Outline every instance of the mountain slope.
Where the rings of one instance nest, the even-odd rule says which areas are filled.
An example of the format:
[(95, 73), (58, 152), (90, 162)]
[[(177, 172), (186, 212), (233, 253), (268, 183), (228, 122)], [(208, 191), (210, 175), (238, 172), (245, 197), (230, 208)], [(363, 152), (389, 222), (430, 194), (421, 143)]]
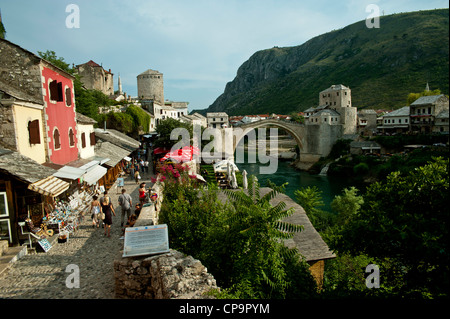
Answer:
[(287, 114), (294, 111), (302, 111), (317, 104), (319, 92), (334, 84), (343, 84), (352, 88), (352, 105), (361, 108), (398, 108), (405, 105), (408, 93), (423, 91), (428, 81), (431, 89), (440, 89), (443, 93), (448, 94), (449, 77), (449, 9), (434, 10), (405, 13), (380, 17), (380, 29), (368, 29), (363, 20), (341, 29), (318, 36), (299, 46), (269, 49), (256, 52), (238, 69), (236, 78), (227, 84), (223, 94), (207, 109), (202, 113), (224, 111), (231, 115), (274, 113)]

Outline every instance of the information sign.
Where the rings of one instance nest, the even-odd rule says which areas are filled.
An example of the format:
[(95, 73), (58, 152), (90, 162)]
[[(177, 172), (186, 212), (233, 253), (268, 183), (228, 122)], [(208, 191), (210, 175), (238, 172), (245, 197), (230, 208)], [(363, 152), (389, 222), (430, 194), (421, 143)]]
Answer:
[(134, 227), (125, 228), (124, 248), (123, 257), (157, 254), (160, 253), (169, 252), (168, 229), (167, 224), (163, 224), (159, 225)]
[(52, 247), (52, 246), (46, 238), (38, 240), (38, 242), (42, 248), (43, 248), (44, 252), (48, 252)]

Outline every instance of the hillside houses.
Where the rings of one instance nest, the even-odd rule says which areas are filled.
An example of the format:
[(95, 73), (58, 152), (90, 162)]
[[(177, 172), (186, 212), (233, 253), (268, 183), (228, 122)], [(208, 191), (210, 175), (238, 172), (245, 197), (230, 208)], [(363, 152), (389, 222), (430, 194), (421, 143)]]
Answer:
[(54, 212), (57, 203), (67, 205), (69, 201), (73, 210), (75, 206), (74, 199), (86, 198), (100, 189), (108, 189), (117, 178), (126, 158), (140, 147), (140, 143), (119, 132), (111, 132), (112, 138), (107, 138), (105, 132), (95, 132), (94, 127), (95, 121), (77, 112), (74, 89), (74, 77), (58, 67), (27, 50), (5, 39), (0, 39), (0, 64), (2, 68), (0, 75), (0, 217), (1, 237), (14, 246), (24, 239), (19, 223), (28, 218), (38, 227), (44, 217)]
[(423, 96), (419, 98), (410, 105), (384, 114), (378, 118), (378, 124), (377, 129), (379, 133), (389, 135), (394, 134), (408, 134), (431, 133), (449, 134), (449, 98), (442, 94), (439, 95)]

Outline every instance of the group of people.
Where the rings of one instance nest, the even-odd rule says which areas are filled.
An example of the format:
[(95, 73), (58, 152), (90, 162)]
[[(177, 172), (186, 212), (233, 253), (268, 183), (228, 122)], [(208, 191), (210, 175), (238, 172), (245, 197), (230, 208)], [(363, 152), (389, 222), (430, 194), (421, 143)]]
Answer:
[(130, 170), (130, 177), (135, 179), (136, 183), (137, 184), (138, 184), (141, 177), (140, 173), (148, 173), (149, 171), (149, 162), (148, 160), (138, 159), (132, 159), (127, 168), (128, 169)]
[[(91, 208), (92, 228), (100, 228), (100, 224), (102, 223), (106, 237), (110, 237), (112, 221), (112, 215), (116, 216), (115, 210), (107, 191), (105, 191), (104, 196), (99, 199), (98, 196), (93, 196), (93, 200), (91, 204)], [(132, 199), (130, 195), (126, 193), (126, 189), (124, 187), (121, 194), (118, 199), (119, 204), (121, 207), (121, 222), (122, 232), (124, 232), (126, 227), (132, 227), (136, 221), (143, 205), (142, 202), (135, 205), (135, 209), (133, 213), (131, 213), (132, 207)], [(142, 183), (143, 187), (145, 192), (145, 183)], [(126, 215), (126, 224), (124, 225)]]

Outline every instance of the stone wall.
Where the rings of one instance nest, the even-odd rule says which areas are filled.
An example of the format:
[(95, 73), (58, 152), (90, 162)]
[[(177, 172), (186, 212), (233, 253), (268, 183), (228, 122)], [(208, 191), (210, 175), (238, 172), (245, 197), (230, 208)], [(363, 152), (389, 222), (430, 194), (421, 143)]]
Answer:
[(39, 67), (40, 59), (32, 53), (23, 49), (9, 41), (0, 39), (0, 89), (13, 96), (22, 100), (43, 105), (42, 86), (40, 69)]
[(13, 150), (17, 150), (16, 131), (15, 133), (14, 117), (11, 106), (4, 106), (0, 105), (0, 134), (1, 144), (6, 147)]
[[(118, 257), (114, 263), (115, 289), (115, 297), (121, 299), (198, 299), (211, 298), (206, 293), (212, 289), (217, 289), (216, 282), (212, 275), (208, 273), (206, 268), (202, 265), (200, 261), (195, 259), (191, 256), (186, 256), (180, 252), (171, 249), (170, 252), (162, 254), (150, 256), (128, 257)], [(158, 224), (158, 215), (161, 208), (163, 197), (161, 184), (157, 183), (152, 186), (152, 192), (156, 192), (159, 195), (155, 204), (143, 208), (135, 225), (135, 227)]]
[(123, 258), (114, 262), (115, 280), (115, 298), (124, 299), (207, 299), (212, 298), (206, 294), (213, 289), (217, 289), (216, 282), (212, 275), (208, 273), (206, 268), (197, 260), (190, 256), (186, 256), (178, 251), (170, 250), (171, 252), (154, 256), (134, 257)]

